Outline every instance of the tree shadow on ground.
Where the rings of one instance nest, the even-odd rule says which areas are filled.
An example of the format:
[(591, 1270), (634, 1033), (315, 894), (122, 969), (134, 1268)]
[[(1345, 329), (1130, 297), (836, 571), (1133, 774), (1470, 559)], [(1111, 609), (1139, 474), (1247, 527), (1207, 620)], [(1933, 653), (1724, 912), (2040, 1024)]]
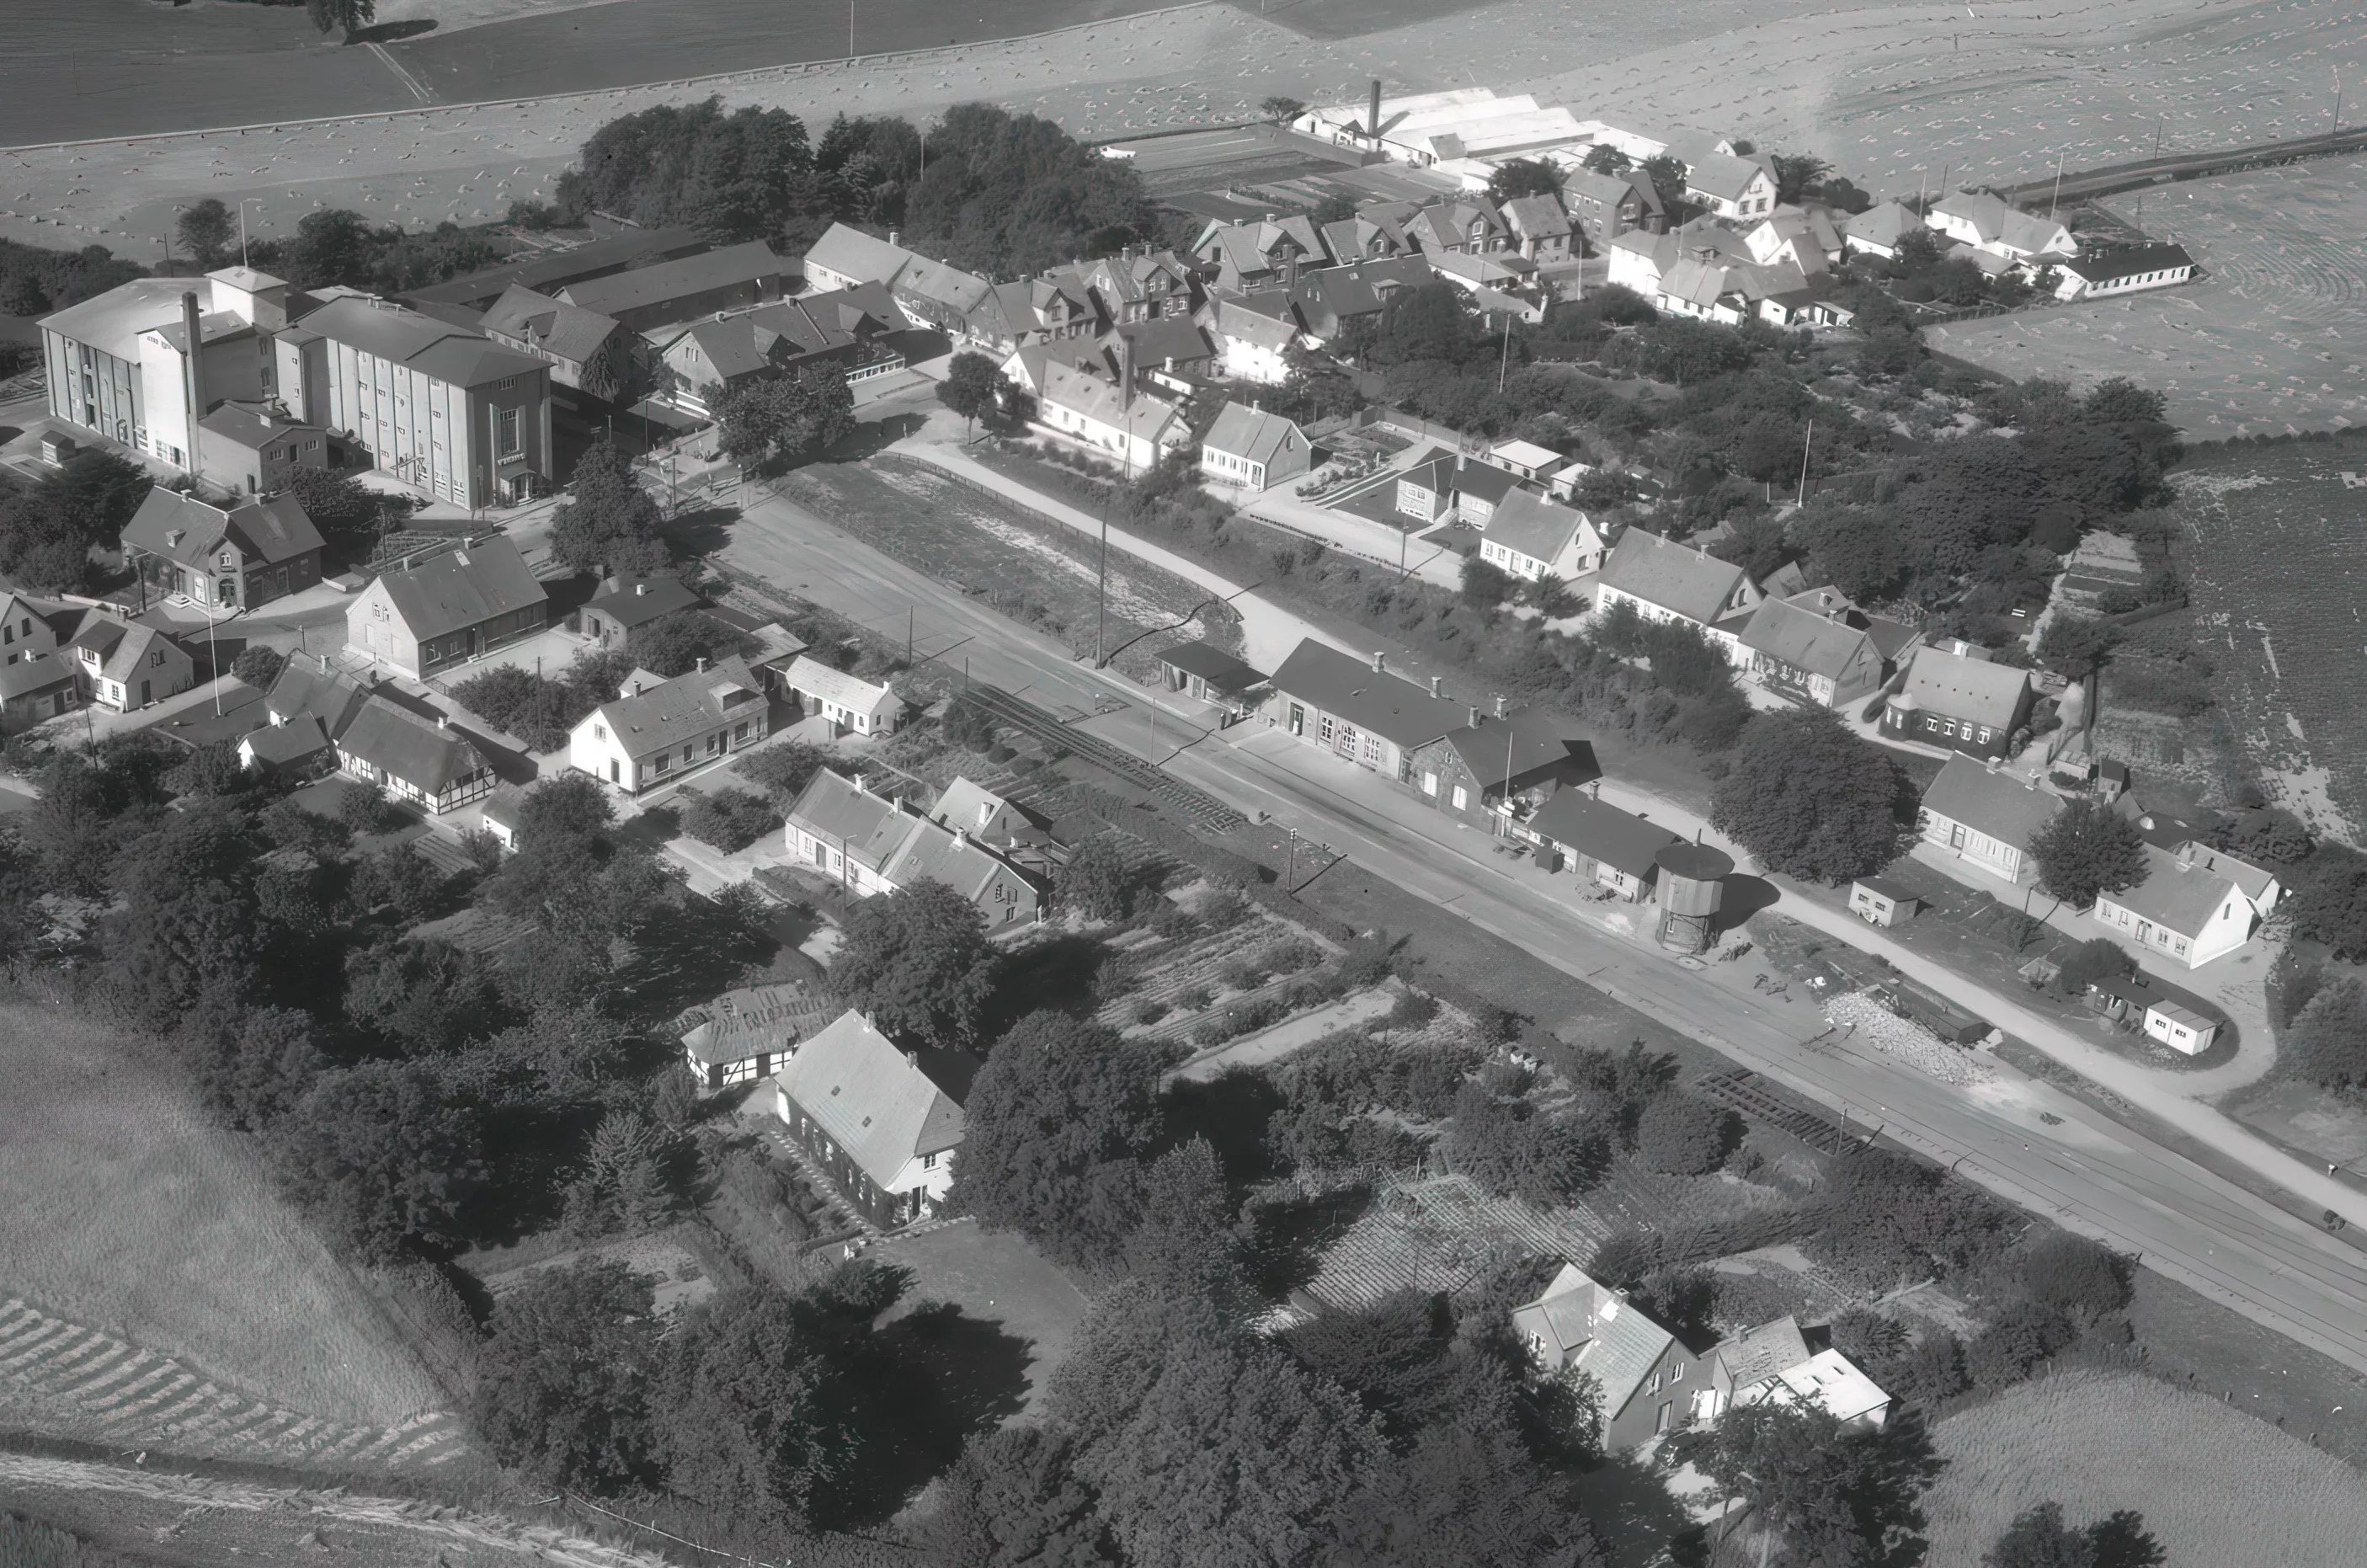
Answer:
[(1359, 1187), (1259, 1207), (1252, 1215), (1255, 1230), (1244, 1257), (1252, 1284), (1265, 1300), (1277, 1301), (1314, 1279), (1326, 1249), (1370, 1208), (1374, 1194), (1368, 1187)]
[(583, 1108), (508, 1108), (492, 1111), (481, 1119), (481, 1147), (487, 1178), (461, 1217), (468, 1237), (479, 1244), (506, 1245), (556, 1224), (561, 1217), (564, 1189), (588, 1138), (597, 1111)]
[[(1576, 1479), (1577, 1498), (1604, 1547), (1606, 1568), (1644, 1568), (1670, 1552), (1679, 1562), (1688, 1560), (1674, 1545), (1683, 1536), (1698, 1540), (1698, 1528), (1668, 1489), (1664, 1479), (1655, 1467), (1630, 1455), (1612, 1455)], [(1704, 1562), (1706, 1558), (1696, 1554), (1691, 1561)]]
[(1216, 1152), (1229, 1184), (1238, 1193), (1281, 1175), (1265, 1144), (1268, 1120), (1285, 1101), (1267, 1075), (1254, 1069), (1228, 1070), (1206, 1081), (1177, 1081), (1164, 1102), (1169, 1142), (1180, 1146), (1196, 1137), (1206, 1138)]
[(837, 1498), (838, 1525), (877, 1525), (894, 1514), (910, 1495), (952, 1464), (969, 1437), (999, 1426), (1022, 1411), (1031, 1349), (1028, 1342), (1005, 1332), (1000, 1324), (967, 1316), (953, 1303), (925, 1303), (879, 1328), (862, 1387), (857, 1421), (865, 1439), (866, 1461)]
[(736, 505), (705, 506), (682, 513), (664, 525), (661, 531), (680, 554), (710, 555), (721, 550), (730, 541), (730, 527), (741, 519), (742, 507)]
[(980, 1024), (980, 1039), (997, 1039), (1025, 1014), (1048, 1009), (1082, 1016), (1093, 1008), (1097, 973), (1108, 955), (1097, 937), (1068, 934), (1008, 955), (1002, 965), (989, 1012)]
[(632, 960), (619, 978), (621, 992), (631, 998), (631, 1011), (636, 1017), (654, 1022), (677, 1017), (685, 1007), (729, 989), (750, 966), (767, 964), (776, 949), (773, 937), (748, 926), (707, 898), (685, 892), (663, 914), (647, 923), (632, 938)]

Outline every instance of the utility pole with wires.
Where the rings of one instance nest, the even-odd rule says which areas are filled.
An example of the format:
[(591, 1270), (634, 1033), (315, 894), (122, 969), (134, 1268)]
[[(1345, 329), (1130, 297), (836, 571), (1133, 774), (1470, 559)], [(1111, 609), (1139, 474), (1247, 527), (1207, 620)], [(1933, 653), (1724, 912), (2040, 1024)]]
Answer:
[(1805, 483), (1807, 476), (1813, 436), (1813, 418), (1807, 422), (1804, 441), (1803, 457), (1795, 506), (1805, 506)]
[(1504, 314), (1504, 323), (1501, 336), (1501, 347), (1500, 358), (1499, 393), (1504, 392), (1509, 361), (1509, 347), (1512, 312), (1508, 310)]
[(2065, 156), (2064, 153), (2058, 151), (2058, 165), (2052, 196), (2050, 200), (2049, 218), (2050, 222), (2056, 218), (2059, 202), (2060, 189), (2063, 177)]

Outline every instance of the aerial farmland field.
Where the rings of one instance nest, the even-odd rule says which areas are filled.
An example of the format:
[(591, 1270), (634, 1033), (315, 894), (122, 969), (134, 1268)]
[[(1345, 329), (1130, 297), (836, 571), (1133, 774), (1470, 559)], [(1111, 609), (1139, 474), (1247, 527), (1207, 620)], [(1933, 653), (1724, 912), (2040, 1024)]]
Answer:
[[(2112, 301), (2044, 308), (1927, 329), (1931, 347), (2008, 375), (2056, 377), (2087, 382), (2120, 374), (2167, 394), (2172, 419), (2196, 438), (2367, 424), (2367, 158), (2324, 160), (2157, 187), (2142, 197), (2145, 231), (2185, 245), (2204, 269), (2197, 282)], [(2138, 197), (2127, 194), (2099, 204), (2124, 221), (2139, 218)]]
[(2212, 450), (2172, 475), (2180, 498), (2175, 510), (2191, 540), (2184, 553), (2193, 605), (2207, 624), (2203, 648), (2217, 667), (2217, 693), (2243, 743), (2263, 772), (2282, 780), (2287, 801), (2321, 829), (2356, 841), (2367, 820), (2367, 718), (2358, 696), (2367, 686), (2367, 626), (2361, 602), (2367, 595), (2367, 489), (2345, 483), (2341, 471), (2367, 471), (2367, 443), (2344, 440)]

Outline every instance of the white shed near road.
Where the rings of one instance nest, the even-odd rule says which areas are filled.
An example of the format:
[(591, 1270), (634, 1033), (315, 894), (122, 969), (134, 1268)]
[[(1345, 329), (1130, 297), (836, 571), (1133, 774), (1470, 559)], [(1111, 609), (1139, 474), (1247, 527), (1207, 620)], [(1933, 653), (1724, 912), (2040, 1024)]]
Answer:
[(819, 714), (834, 727), (865, 735), (886, 735), (893, 733), (903, 708), (903, 701), (889, 686), (869, 682), (801, 654), (790, 665), (785, 678), (787, 686), (810, 712)]

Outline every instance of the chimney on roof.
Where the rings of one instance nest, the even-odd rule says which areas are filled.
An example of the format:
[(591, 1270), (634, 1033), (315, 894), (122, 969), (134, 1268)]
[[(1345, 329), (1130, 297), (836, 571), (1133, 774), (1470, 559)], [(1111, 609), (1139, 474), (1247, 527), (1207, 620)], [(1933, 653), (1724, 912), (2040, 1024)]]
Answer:
[(1434, 699), (1443, 697), (1443, 676), (1433, 675), (1430, 679), (1431, 695)]
[(1476, 730), (1480, 727), (1482, 716), (1480, 708), (1475, 704), (1468, 707), (1468, 727)]
[(900, 231), (892, 227), (888, 233), (888, 244), (893, 246), (900, 245)]
[(952, 829), (958, 846), (967, 847), (969, 842), (969, 835), (966, 826), (957, 825)]
[(1384, 652), (1376, 651), (1373, 654), (1373, 666), (1376, 673), (1386, 673), (1386, 656)]
[(1993, 774), (1999, 771), (2000, 759), (1995, 754), (1986, 757), (1986, 764), (1988, 771)]
[(706, 672), (708, 665), (708, 657), (702, 654), (697, 657), (697, 672), (702, 674)]
[(2193, 841), (2188, 840), (2181, 844), (2177, 858), (2179, 867), (2181, 870), (2191, 869), (2195, 864), (2196, 849)]
[(904, 1061), (908, 1066), (918, 1070), (917, 1051), (908, 1047), (902, 1049), (901, 1053)]
[(644, 684), (640, 679), (637, 678), (631, 682), (631, 695), (637, 699), (643, 694)]
[(439, 711), (436, 716), (437, 727), (440, 731), (448, 732), (451, 726), (449, 714)]
[(1501, 719), (1507, 716), (1507, 697), (1503, 694), (1499, 693), (1494, 696), (1496, 717)]
[(635, 584), (634, 592), (637, 597), (646, 597), (649, 592), (649, 585), (645, 582)]

